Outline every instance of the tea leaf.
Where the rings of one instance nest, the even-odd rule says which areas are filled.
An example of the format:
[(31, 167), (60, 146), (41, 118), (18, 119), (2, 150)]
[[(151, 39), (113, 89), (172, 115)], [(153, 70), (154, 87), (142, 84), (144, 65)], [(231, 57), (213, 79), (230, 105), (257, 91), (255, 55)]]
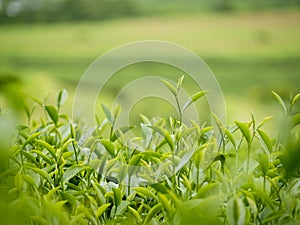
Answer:
[(131, 189), (135, 191), (136, 191), (136, 192), (145, 196), (147, 196), (155, 200), (157, 200), (157, 198), (148, 188), (142, 187), (135, 187)]
[(160, 204), (158, 204), (153, 207), (151, 209), (147, 215), (144, 221), (143, 220), (143, 225), (146, 225), (150, 223), (150, 222), (156, 215), (158, 213), (162, 210), (162, 205)]
[(171, 216), (175, 213), (175, 209), (173, 207), (172, 209), (171, 203), (166, 195), (158, 193), (158, 197), (159, 201), (162, 205), (164, 210), (165, 210), (168, 216), (173, 217)]
[(67, 89), (64, 89), (60, 90), (60, 91), (57, 98), (57, 107), (58, 109), (63, 105), (66, 100), (68, 96), (68, 94), (66, 90)]
[(272, 93), (276, 99), (278, 103), (282, 108), (285, 114), (286, 115), (287, 115), (287, 111), (288, 112), (285, 104), (283, 100), (276, 92), (272, 91)]
[(142, 219), (141, 218), (141, 217), (138, 211), (133, 208), (130, 206), (128, 206), (128, 208), (129, 212), (133, 214), (134, 217), (138, 220)]
[(78, 173), (84, 170), (88, 170), (88, 167), (79, 165), (76, 165), (72, 166), (65, 171), (62, 178), (62, 180), (65, 184), (68, 181)]
[(92, 181), (91, 183), (94, 189), (99, 200), (101, 204), (105, 204), (106, 201), (103, 193), (101, 189), (103, 188), (98, 184), (96, 182)]
[(31, 153), (34, 153), (38, 155), (46, 162), (51, 165), (55, 162), (50, 158), (41, 152), (42, 151), (36, 150), (31, 150)]
[(262, 172), (264, 176), (266, 175), (269, 169), (269, 161), (268, 156), (264, 153), (259, 153), (258, 156), (257, 162), (258, 161)]
[(224, 132), (227, 137), (233, 145), (235, 149), (237, 148), (236, 143), (233, 136), (227, 128), (223, 127), (220, 128), (224, 131)]
[(164, 84), (170, 91), (174, 96), (177, 96), (178, 94), (176, 89), (170, 82), (166, 80), (162, 80), (162, 81)]
[(207, 93), (209, 92), (207, 91), (200, 91), (196, 93), (184, 104), (183, 108), (182, 106), (182, 111), (185, 111), (188, 107), (189, 106), (193, 103), (195, 102), (202, 97)]
[(111, 142), (113, 142), (123, 135), (124, 134), (131, 130), (132, 129), (136, 127), (134, 126), (125, 126), (123, 127), (122, 127), (118, 129), (115, 131), (110, 139)]
[(262, 127), (263, 125), (274, 118), (274, 116), (267, 116), (269, 117), (265, 117), (260, 123), (257, 127), (258, 128)]
[(178, 79), (177, 86), (177, 90), (178, 90), (182, 87), (183, 79), (184, 79), (184, 75), (183, 75), (179, 78)]
[(114, 204), (117, 208), (121, 203), (122, 199), (122, 194), (120, 189), (116, 188), (112, 188), (114, 196)]
[(300, 113), (293, 115), (290, 120), (291, 120), (291, 124), (292, 128), (293, 128), (300, 124)]
[(272, 146), (273, 148), (272, 143), (272, 142), (268, 135), (263, 131), (259, 129), (258, 128), (258, 132), (263, 141), (270, 153), (272, 152)]
[(121, 201), (120, 205), (117, 207), (117, 210), (115, 215), (118, 216), (118, 215), (122, 215), (125, 211), (130, 203), (130, 202), (125, 201)]
[(101, 103), (101, 106), (104, 113), (109, 122), (112, 124), (114, 123), (114, 118), (109, 108), (105, 105)]
[(157, 132), (163, 136), (173, 152), (175, 145), (173, 140), (170, 134), (169, 133), (169, 132), (158, 126), (149, 126), (149, 127)]
[(234, 225), (244, 225), (246, 221), (246, 212), (243, 203), (239, 198), (235, 197), (228, 201), (227, 211), (229, 219), (229, 224)]
[(22, 155), (25, 156), (28, 160), (37, 165), (38, 165), (38, 163), (35, 157), (31, 154), (25, 151), (22, 151)]
[(27, 144), (31, 143), (32, 144), (31, 142), (43, 133), (41, 132), (38, 132), (34, 133), (28, 137), (27, 138), (25, 142), (23, 144), (23, 149)]
[(49, 174), (45, 171), (41, 169), (37, 168), (30, 168), (33, 170), (37, 173), (48, 182), (49, 182), (50, 185), (53, 185), (53, 182)]
[(115, 157), (115, 147), (113, 143), (108, 140), (104, 139), (100, 139), (102, 140), (100, 141), (108, 152), (112, 157)]
[(218, 183), (210, 183), (200, 188), (197, 194), (197, 198), (205, 198), (211, 196), (215, 194), (218, 194), (219, 190), (220, 192), (220, 187)]
[(21, 174), (21, 175), (23, 179), (24, 180), (31, 186), (34, 188), (36, 188), (36, 184), (34, 180), (30, 175), (26, 174)]
[(139, 154), (140, 155), (135, 155), (130, 159), (129, 164), (131, 166), (137, 166), (140, 161), (143, 157), (143, 156)]
[(249, 145), (251, 141), (251, 136), (249, 127), (244, 123), (236, 121), (235, 122), (235, 123), (238, 127), (242, 133), (246, 140)]
[(53, 158), (57, 159), (56, 152), (56, 151), (53, 146), (52, 146), (46, 142), (42, 140), (37, 140), (36, 143), (42, 147), (43, 147), (49, 151), (49, 152), (53, 157)]
[(50, 105), (46, 105), (48, 106), (45, 106), (45, 108), (49, 116), (54, 123), (55, 124), (57, 124), (59, 117), (58, 113), (55, 107), (54, 107)]
[(97, 219), (102, 216), (102, 214), (106, 211), (107, 211), (111, 204), (112, 203), (106, 203), (108, 204), (104, 204), (99, 207), (96, 211), (96, 217)]
[(293, 106), (297, 101), (300, 97), (300, 93), (295, 96), (294, 97), (291, 102), (291, 106)]
[(156, 184), (152, 184), (151, 187), (153, 187), (156, 191), (161, 193), (164, 194), (168, 194), (169, 192), (168, 193), (168, 188), (165, 186), (159, 183), (154, 183)]

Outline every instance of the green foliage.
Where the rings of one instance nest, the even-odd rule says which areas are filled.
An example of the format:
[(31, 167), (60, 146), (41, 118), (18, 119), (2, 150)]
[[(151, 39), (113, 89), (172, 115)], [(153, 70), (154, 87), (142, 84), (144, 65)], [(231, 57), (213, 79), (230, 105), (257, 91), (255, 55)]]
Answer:
[[(289, 106), (278, 94), (273, 93), (283, 110), (281, 118), (285, 128), (279, 130), (278, 135), (270, 138), (263, 125), (272, 118), (267, 117), (257, 124), (252, 112), (250, 122), (236, 122), (231, 126), (223, 125), (218, 118), (214, 118), (222, 136), (221, 143), (216, 143), (211, 126), (200, 125), (192, 121), (190, 126), (173, 118), (148, 118), (142, 115), (141, 134), (128, 140), (123, 137), (130, 128), (114, 130), (114, 125), (120, 111), (118, 107), (111, 109), (102, 105), (105, 117), (101, 119), (96, 128), (89, 128), (80, 121), (72, 121), (60, 114), (60, 108), (66, 100), (67, 94), (64, 90), (58, 93), (56, 106), (47, 105), (37, 100), (37, 104), (46, 113), (37, 121), (31, 119), (28, 125), (18, 126), (9, 149), (1, 149), (0, 192), (0, 213), (3, 223), (10, 224), (192, 224), (298, 224), (300, 220), (300, 173), (299, 154), (300, 144), (298, 120), (299, 112), (294, 112), (293, 108), (297, 103), (298, 95), (291, 97)], [(183, 78), (180, 78), (176, 86), (168, 82), (163, 82), (177, 99)], [(192, 103), (203, 96), (205, 92), (198, 92), (191, 99)], [(158, 172), (164, 174), (163, 179), (157, 180)]]

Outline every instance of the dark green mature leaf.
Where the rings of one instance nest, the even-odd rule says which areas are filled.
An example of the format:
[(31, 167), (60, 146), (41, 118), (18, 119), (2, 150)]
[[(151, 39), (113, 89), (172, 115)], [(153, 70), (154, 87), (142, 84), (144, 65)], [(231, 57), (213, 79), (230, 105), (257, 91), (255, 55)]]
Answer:
[(54, 123), (55, 124), (57, 124), (59, 117), (58, 113), (55, 107), (54, 107), (50, 105), (46, 105), (48, 106), (45, 106), (45, 108), (49, 116)]

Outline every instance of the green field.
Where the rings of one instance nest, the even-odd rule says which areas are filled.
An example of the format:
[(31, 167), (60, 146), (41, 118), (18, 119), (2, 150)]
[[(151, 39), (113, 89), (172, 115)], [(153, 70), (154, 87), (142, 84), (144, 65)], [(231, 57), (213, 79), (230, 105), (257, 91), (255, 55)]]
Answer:
[[(149, 17), (92, 22), (42, 24), (0, 25), (0, 73), (3, 81), (10, 75), (19, 78), (26, 93), (43, 96), (50, 92), (62, 88), (67, 88), (71, 98), (80, 78), (89, 65), (99, 56), (115, 47), (129, 42), (143, 40), (160, 40), (173, 42), (188, 48), (202, 57), (215, 74), (224, 92), (230, 118), (241, 119), (249, 118), (250, 107), (263, 116), (267, 114), (273, 105), (270, 90), (274, 90), (284, 96), (288, 96), (290, 91), (295, 93), (300, 91), (300, 32), (299, 28), (300, 11), (293, 11), (283, 11), (222, 14), (209, 14), (197, 15)], [(144, 64), (123, 71), (122, 79), (116, 78), (108, 89), (115, 92), (130, 79), (153, 73), (168, 74), (174, 73), (176, 79), (182, 72), (158, 65), (148, 65)]]

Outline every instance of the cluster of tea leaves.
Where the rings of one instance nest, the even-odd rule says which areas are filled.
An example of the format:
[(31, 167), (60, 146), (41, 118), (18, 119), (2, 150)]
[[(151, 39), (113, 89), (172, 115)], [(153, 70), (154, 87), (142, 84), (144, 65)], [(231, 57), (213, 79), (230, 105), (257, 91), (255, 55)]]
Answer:
[[(267, 117), (260, 122), (256, 122), (253, 113), (249, 122), (237, 122), (230, 126), (224, 124), (214, 115), (216, 127), (191, 122), (190, 126), (185, 124), (180, 119), (168, 118), (149, 118), (141, 116), (140, 135), (131, 135), (132, 126), (115, 128), (115, 123), (121, 109), (117, 106), (110, 109), (102, 104), (105, 119), (97, 119), (97, 126), (88, 128), (82, 121), (72, 121), (65, 115), (61, 114), (60, 109), (67, 96), (66, 90), (62, 90), (58, 93), (56, 106), (48, 105), (35, 99), (37, 106), (44, 112), (38, 121), (32, 118), (34, 110), (25, 108), (29, 124), (19, 126), (9, 150), (1, 160), (0, 188), (1, 192), (0, 212), (2, 224), (168, 224), (228, 224), (232, 225), (253, 224), (300, 224), (300, 137), (299, 132), (300, 114), (292, 110), (300, 96), (292, 97), (287, 104), (277, 94), (273, 93), (282, 109), (281, 121), (282, 125), (276, 137), (270, 137), (264, 129), (265, 123), (272, 123), (273, 117)], [(165, 86), (171, 90), (176, 99), (180, 84), (176, 87), (164, 80)], [(197, 92), (183, 108), (205, 95), (205, 92)]]

